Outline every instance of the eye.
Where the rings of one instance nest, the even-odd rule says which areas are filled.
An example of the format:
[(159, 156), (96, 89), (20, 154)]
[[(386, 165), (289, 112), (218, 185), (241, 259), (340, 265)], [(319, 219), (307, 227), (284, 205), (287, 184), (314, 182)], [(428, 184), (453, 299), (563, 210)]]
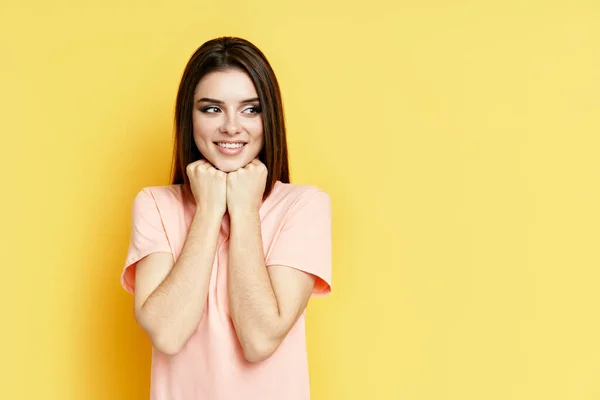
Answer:
[(262, 111), (260, 107), (258, 106), (249, 106), (243, 110), (244, 113), (253, 114), (257, 114), (261, 112)]
[(200, 111), (204, 113), (215, 113), (221, 110), (218, 107), (214, 106), (207, 106), (200, 109)]

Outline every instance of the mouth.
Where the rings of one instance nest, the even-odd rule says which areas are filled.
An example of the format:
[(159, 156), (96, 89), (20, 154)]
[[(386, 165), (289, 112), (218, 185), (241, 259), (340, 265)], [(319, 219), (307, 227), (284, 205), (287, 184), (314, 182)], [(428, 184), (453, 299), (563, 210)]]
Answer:
[(214, 142), (214, 144), (221, 148), (228, 149), (238, 149), (243, 147), (248, 143), (241, 141), (236, 141), (234, 142)]
[(234, 156), (240, 154), (248, 143), (240, 141), (236, 141), (234, 142), (214, 142), (214, 143), (221, 154), (229, 156)]

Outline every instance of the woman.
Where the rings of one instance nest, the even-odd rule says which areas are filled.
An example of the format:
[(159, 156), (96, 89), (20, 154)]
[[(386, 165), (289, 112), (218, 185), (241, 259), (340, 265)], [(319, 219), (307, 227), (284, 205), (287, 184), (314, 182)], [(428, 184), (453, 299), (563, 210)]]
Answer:
[(151, 400), (227, 399), (305, 400), (310, 398), (305, 336), (305, 309), (311, 295), (327, 295), (331, 289), (331, 213), (329, 196), (317, 187), (290, 185), (283, 107), (277, 80), (264, 54), (247, 40), (225, 37), (206, 42), (193, 54), (186, 67), (178, 90), (175, 113), (175, 141), (172, 185), (142, 188), (133, 201), (131, 239), (121, 282), (124, 288), (134, 295), (135, 318), (152, 342)]

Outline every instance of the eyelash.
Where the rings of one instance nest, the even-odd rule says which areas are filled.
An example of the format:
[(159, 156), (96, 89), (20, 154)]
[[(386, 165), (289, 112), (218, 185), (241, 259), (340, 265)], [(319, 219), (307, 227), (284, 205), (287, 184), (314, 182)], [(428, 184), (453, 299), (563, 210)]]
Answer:
[[(247, 108), (243, 111), (249, 110), (251, 110), (254, 111), (250, 114), (258, 114), (262, 112), (262, 109), (258, 106), (252, 106)], [(207, 106), (200, 109), (200, 111), (204, 113), (215, 113), (208, 110), (214, 109), (218, 109), (218, 107), (214, 106)]]

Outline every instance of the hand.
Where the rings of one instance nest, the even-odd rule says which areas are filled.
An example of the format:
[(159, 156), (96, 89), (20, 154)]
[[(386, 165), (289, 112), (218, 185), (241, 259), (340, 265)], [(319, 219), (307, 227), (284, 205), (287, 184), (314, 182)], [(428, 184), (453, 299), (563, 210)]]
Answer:
[(244, 167), (232, 172), (227, 175), (227, 207), (230, 214), (242, 212), (254, 212), (258, 211), (262, 202), (265, 189), (268, 171), (265, 165), (257, 159), (255, 159)]
[(204, 159), (189, 164), (186, 168), (186, 172), (190, 182), (190, 187), (196, 202), (197, 207), (196, 212), (208, 213), (212, 213), (221, 217), (225, 214), (227, 205), (226, 200), (227, 174), (214, 168), (214, 166)]

